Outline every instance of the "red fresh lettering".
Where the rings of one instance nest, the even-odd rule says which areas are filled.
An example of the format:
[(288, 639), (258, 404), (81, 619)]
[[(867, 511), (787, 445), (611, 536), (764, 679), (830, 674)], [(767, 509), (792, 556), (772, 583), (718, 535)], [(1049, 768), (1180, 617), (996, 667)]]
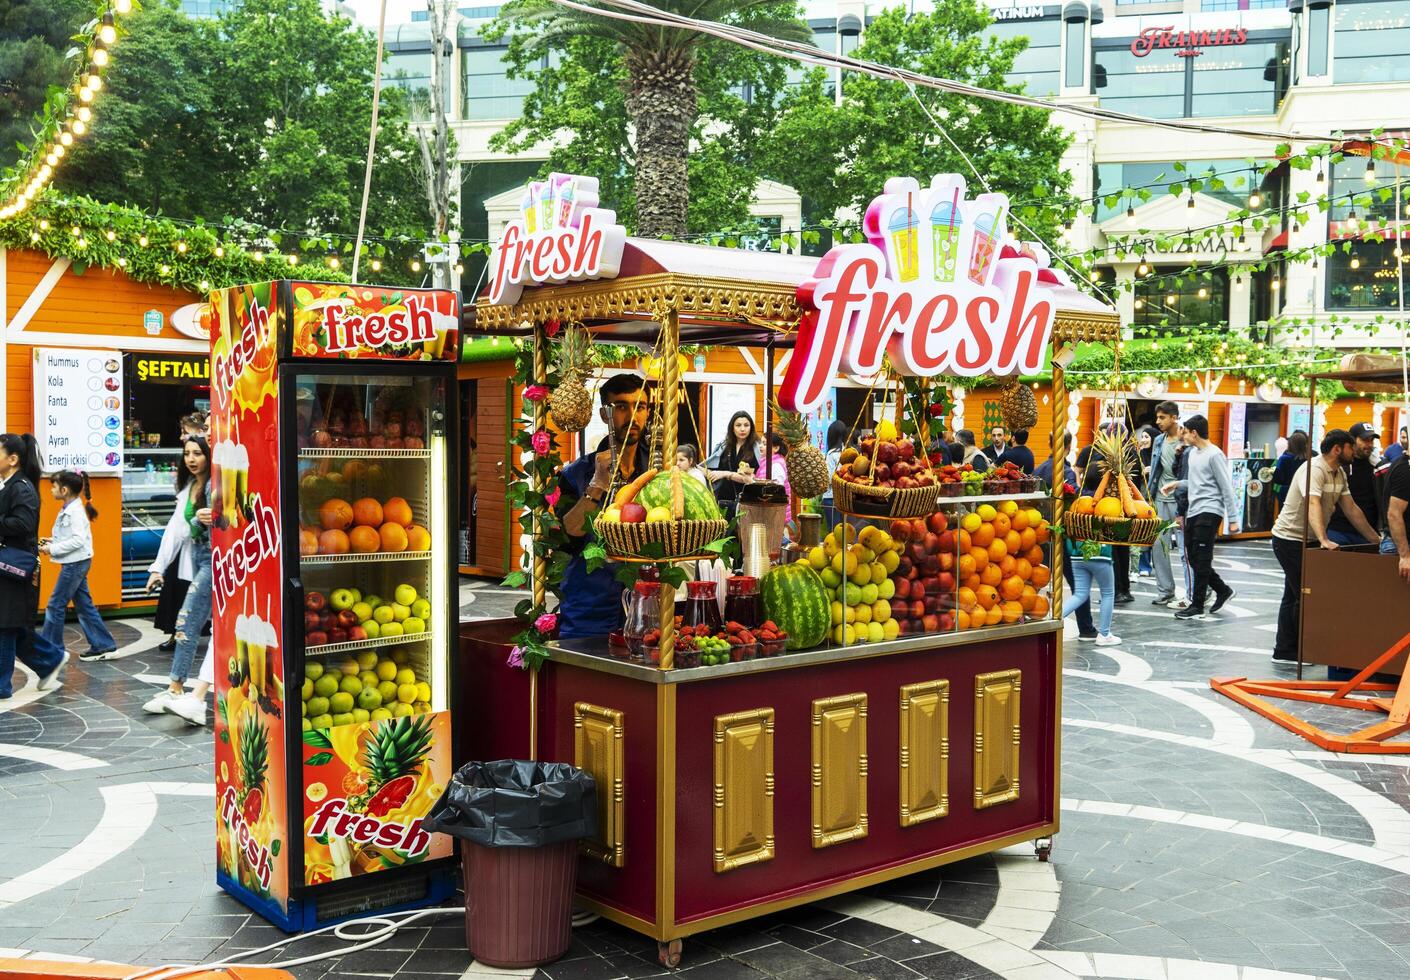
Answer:
[(228, 543), (218, 542), (212, 552), (212, 596), (218, 614), (223, 614), (228, 601), (265, 559), (277, 557), (280, 545), (278, 516), (272, 508), (265, 504), (261, 495), (257, 493), (252, 495), (250, 503), (254, 517), (233, 541)]
[[(941, 294), (932, 298), (921, 308), (915, 326), (911, 329), (909, 337), (909, 356), (906, 360), (915, 368), (940, 374), (949, 356), (949, 348), (943, 336), (958, 318), (959, 306), (955, 297), (948, 294)], [(945, 311), (937, 320), (936, 311), (943, 306)]]

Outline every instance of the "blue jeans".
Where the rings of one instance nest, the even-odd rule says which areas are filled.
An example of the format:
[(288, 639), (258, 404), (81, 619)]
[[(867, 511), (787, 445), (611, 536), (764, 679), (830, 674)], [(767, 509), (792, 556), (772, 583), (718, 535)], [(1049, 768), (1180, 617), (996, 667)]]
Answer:
[(1397, 555), (1398, 551), (1394, 541), (1388, 533), (1383, 533), (1379, 549), (1379, 554)]
[(1370, 543), (1357, 531), (1347, 532), (1329, 527), (1327, 533), (1329, 539), (1341, 546), (1366, 546)]
[(1092, 584), (1097, 585), (1100, 595), (1100, 602), (1097, 632), (1103, 636), (1110, 634), (1114, 608), (1115, 588), (1115, 576), (1112, 561), (1103, 559), (1083, 560), (1072, 561), (1074, 581), (1073, 593), (1064, 600), (1063, 617), (1075, 612), (1089, 602)]
[[(1096, 629), (1092, 620), (1090, 603), (1085, 601), (1076, 608), (1075, 613), (1079, 636), (1091, 637), (1096, 635)], [(1064, 577), (1067, 583), (1069, 597), (1075, 589), (1074, 566), (1079, 563), (1079, 559), (1073, 558), (1067, 558), (1062, 565)]]
[(115, 641), (103, 621), (91, 597), (87, 584), (87, 577), (91, 564), (91, 558), (59, 565), (59, 575), (46, 609), (44, 623), (39, 633), (60, 649), (64, 646), (63, 635), (66, 610), (71, 599), (90, 650), (97, 652), (109, 652), (116, 649)]
[(27, 627), (20, 628), (0, 629), (0, 695), (7, 697), (12, 694), (12, 678), (17, 658), (42, 678), (58, 666), (64, 654), (62, 647), (56, 647), (46, 639)]
[(212, 584), (211, 553), (208, 547), (202, 548), (193, 548), (196, 571), (190, 583), (184, 603), (176, 621), (176, 647), (169, 676), (173, 682), (185, 684), (200, 642), (202, 630), (211, 617), (212, 601)]

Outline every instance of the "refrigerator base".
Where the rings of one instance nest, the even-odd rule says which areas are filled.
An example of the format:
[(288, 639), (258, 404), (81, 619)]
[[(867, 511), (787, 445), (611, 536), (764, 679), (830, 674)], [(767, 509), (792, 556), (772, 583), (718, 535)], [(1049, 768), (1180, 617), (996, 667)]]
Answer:
[[(387, 882), (383, 876), (372, 876), (365, 885), (290, 899), (287, 913), (275, 902), (258, 896), (222, 872), (217, 871), (217, 885), (274, 925), (289, 933), (306, 932), (370, 915), (404, 911), (437, 905), (456, 893), (458, 887), (454, 866), (429, 869), (420, 875), (400, 877), (396, 882)], [(389, 896), (408, 890), (408, 886), (420, 891), (419, 884), (424, 884), (424, 892), (406, 900), (385, 904)]]

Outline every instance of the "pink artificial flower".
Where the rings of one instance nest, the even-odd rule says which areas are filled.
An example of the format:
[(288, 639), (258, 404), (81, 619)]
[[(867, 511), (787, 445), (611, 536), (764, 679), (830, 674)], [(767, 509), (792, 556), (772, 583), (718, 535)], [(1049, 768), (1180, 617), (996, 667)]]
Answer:
[(534, 622), (534, 628), (541, 634), (547, 634), (551, 633), (556, 629), (558, 621), (557, 615), (552, 613), (546, 613), (539, 616)]
[(550, 508), (555, 507), (561, 495), (561, 489), (557, 487), (545, 495), (545, 503)]
[(509, 653), (507, 660), (507, 665), (511, 667), (520, 668), (524, 668), (525, 664), (522, 647), (518, 646), (514, 646)]
[(552, 440), (550, 434), (545, 430), (540, 429), (534, 432), (531, 438), (531, 443), (534, 451), (538, 456), (546, 455), (550, 450)]
[(547, 397), (549, 393), (547, 386), (537, 384), (526, 387), (523, 393), (523, 397), (526, 401), (535, 402), (541, 401)]

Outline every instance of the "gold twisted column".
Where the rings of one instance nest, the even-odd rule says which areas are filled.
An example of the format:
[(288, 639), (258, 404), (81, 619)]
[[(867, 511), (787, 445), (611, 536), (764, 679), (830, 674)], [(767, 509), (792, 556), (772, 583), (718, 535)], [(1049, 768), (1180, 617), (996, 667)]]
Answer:
[(1055, 348), (1052, 366), (1052, 427), (1051, 438), (1053, 459), (1052, 492), (1054, 498), (1052, 523), (1057, 528), (1050, 539), (1052, 543), (1052, 570), (1050, 576), (1052, 604), (1051, 614), (1059, 620), (1059, 650), (1061, 646), (1062, 603), (1065, 583), (1063, 574), (1064, 560), (1063, 548), (1065, 537), (1063, 530), (1064, 503), (1063, 486), (1065, 482), (1065, 445), (1064, 436), (1067, 428), (1068, 398), (1064, 369), (1057, 363), (1057, 356), (1065, 346)]
[[(531, 585), (533, 608), (538, 609), (544, 608), (547, 600), (547, 583), (548, 565), (547, 556), (541, 553), (540, 545), (544, 538), (544, 522), (541, 516), (535, 515), (533, 520)], [(533, 384), (546, 386), (548, 380), (546, 338), (543, 322), (536, 322), (533, 330), (534, 355)], [(529, 760), (537, 760), (538, 669), (529, 670)], [(547, 416), (546, 399), (533, 401), (533, 431), (537, 432), (546, 426)], [(531, 484), (535, 493), (543, 494), (543, 479), (534, 467)]]
[[(660, 328), (659, 354), (662, 370), (663, 392), (659, 403), (663, 414), (662, 470), (667, 471), (674, 467), (678, 440), (678, 408), (681, 396), (681, 383), (678, 359), (679, 337), (679, 312), (672, 306), (659, 318)], [(674, 640), (675, 589), (663, 583), (660, 593), (660, 624), (659, 667), (664, 670), (673, 668)]]

